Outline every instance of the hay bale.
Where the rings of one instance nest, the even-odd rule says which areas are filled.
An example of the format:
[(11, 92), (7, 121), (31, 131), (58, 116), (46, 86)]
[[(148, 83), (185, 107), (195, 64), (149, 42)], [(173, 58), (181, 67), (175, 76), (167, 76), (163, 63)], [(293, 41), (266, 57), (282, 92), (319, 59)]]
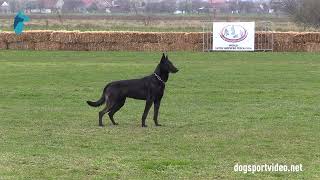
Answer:
[(94, 42), (92, 43), (88, 43), (88, 46), (87, 47), (89, 51), (107, 51), (111, 50), (111, 45), (112, 47), (111, 43), (100, 42), (98, 43)]
[(7, 48), (7, 43), (2, 41), (0, 41), (0, 49), (3, 50), (7, 49), (8, 47)]
[(184, 38), (186, 43), (190, 43), (194, 44), (198, 43), (202, 43), (203, 39), (203, 33), (196, 33), (192, 32), (194, 33), (186, 33), (184, 34)]
[(203, 50), (203, 46), (202, 42), (200, 43), (193, 44), (192, 49), (189, 50), (191, 51), (202, 51)]
[(293, 41), (292, 39), (293, 43), (305, 43), (306, 41), (306, 33), (301, 33), (297, 34), (294, 34), (293, 37)]
[(102, 42), (100, 43), (88, 43), (87, 49), (90, 51), (119, 51), (123, 50), (130, 51), (135, 51), (139, 45), (136, 44), (138, 43), (126, 43), (108, 42)]
[(47, 31), (40, 30), (36, 31), (27, 31), (22, 34), (25, 36), (25, 40), (35, 42), (46, 42), (50, 41), (50, 37), (53, 32), (54, 31)]
[(129, 42), (131, 43), (124, 44), (122, 43), (118, 44), (119, 51), (120, 50), (121, 50), (125, 49), (129, 51), (144, 51), (143, 48), (143, 44), (144, 44), (146, 43), (133, 42)]
[(35, 44), (35, 48), (33, 49), (38, 50), (60, 50), (60, 48), (61, 44), (56, 42), (36, 42)]
[(94, 43), (88, 43), (88, 47), (87, 45), (88, 51), (103, 51), (106, 50), (101, 47), (104, 47), (99, 45), (102, 43), (98, 43), (92, 42)]
[(109, 44), (105, 47), (108, 47), (109, 51), (120, 51), (126, 49), (128, 51), (132, 50), (128, 47), (128, 44), (124, 45), (123, 43), (107, 43)]
[[(308, 42), (313, 43), (315, 39), (316, 34), (314, 33), (300, 33), (294, 36), (294, 41), (298, 42), (299, 43), (306, 43)], [(296, 41), (297, 36), (298, 37), (300, 37), (300, 41)]]
[(274, 33), (274, 40), (278, 42), (281, 42), (282, 44), (285, 43), (291, 43), (293, 40), (294, 35), (295, 35), (294, 33), (286, 32), (285, 33), (279, 32), (281, 33), (277, 32), (279, 33)]
[(2, 38), (5, 42), (12, 43), (26, 41), (26, 39), (27, 35), (24, 33), (20, 35), (17, 35), (13, 32), (2, 32), (4, 33), (0, 33), (2, 34)]
[(103, 42), (116, 43), (121, 43), (119, 42), (126, 43), (131, 42), (133, 38), (131, 37), (135, 34), (131, 32), (80, 32), (82, 33), (78, 33), (78, 42), (83, 43), (99, 43)]
[(128, 32), (104, 32), (106, 33), (101, 33), (100, 35), (103, 40), (103, 42), (116, 43), (127, 43), (131, 41), (131, 34)]
[(320, 44), (318, 43), (307, 43), (306, 45), (305, 43), (304, 50), (304, 51), (309, 52), (320, 52)]
[(79, 39), (79, 32), (77, 31), (69, 31), (71, 32), (63, 31), (54, 31), (56, 32), (52, 32), (50, 36), (50, 41), (54, 42), (65, 43), (63, 44), (71, 43), (75, 43), (79, 42), (78, 37)]
[(121, 39), (122, 35), (119, 33), (110, 32), (107, 32), (99, 34), (99, 37), (104, 41), (102, 42), (111, 43), (117, 43), (121, 41)]
[(286, 48), (289, 48), (291, 52), (292, 50), (293, 38), (294, 34), (289, 32), (290, 33), (276, 32), (278, 33), (274, 33), (274, 51), (279, 52), (285, 51)]
[(272, 37), (272, 32), (256, 32), (255, 37), (255, 42), (259, 42), (259, 40), (263, 40), (265, 42), (269, 42), (271, 35)]
[(105, 33), (97, 32), (81, 32), (80, 34), (79, 32), (78, 41), (81, 43), (100, 43), (104, 41), (105, 37), (102, 37), (106, 35)]
[(0, 41), (3, 42), (7, 42), (7, 33), (9, 32), (0, 32)]
[(21, 42), (12, 42), (8, 43), (8, 49), (17, 50), (34, 50), (35, 46), (35, 43), (28, 41), (23, 41)]
[(160, 41), (158, 42), (163, 43), (172, 44), (177, 42), (181, 42), (182, 38), (184, 41), (184, 38), (183, 33), (179, 33), (173, 32), (171, 33), (161, 33), (160, 37), (161, 37)]
[(320, 43), (320, 33), (318, 32), (314, 32), (310, 33), (306, 33), (305, 36), (306, 42), (311, 43)]
[(3, 41), (10, 43), (26, 41), (37, 42), (45, 41), (49, 41), (50, 33), (51, 35), (52, 31), (27, 31), (21, 34), (22, 35), (17, 35), (13, 32), (1, 32), (0, 35), (0, 39)]
[(275, 43), (274, 47), (274, 51), (279, 52), (299, 52), (303, 51), (304, 47), (304, 44), (300, 43), (289, 43), (285, 44), (281, 43)]
[(60, 49), (63, 50), (78, 51), (88, 51), (88, 45), (83, 43), (61, 43), (60, 45)]
[(163, 44), (159, 43), (141, 43), (140, 48), (141, 46), (141, 50), (146, 51), (158, 51), (163, 52), (167, 51), (167, 46)]
[(142, 43), (156, 43), (160, 42), (161, 38), (161, 34), (159, 33), (143, 32), (137, 33), (139, 32), (134, 32), (136, 33), (131, 33), (130, 36), (131, 42)]

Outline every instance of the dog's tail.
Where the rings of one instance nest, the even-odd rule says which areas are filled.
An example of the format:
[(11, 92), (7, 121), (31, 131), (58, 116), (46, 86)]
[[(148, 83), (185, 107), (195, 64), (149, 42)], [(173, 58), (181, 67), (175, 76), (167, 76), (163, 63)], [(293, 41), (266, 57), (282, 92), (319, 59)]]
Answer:
[(93, 107), (97, 107), (102, 105), (105, 101), (105, 97), (103, 94), (102, 96), (99, 100), (95, 102), (89, 101), (87, 101), (87, 104)]
[(101, 97), (98, 101), (94, 102), (90, 101), (87, 101), (87, 104), (93, 107), (97, 107), (100, 106), (106, 101), (104, 93), (103, 93)]

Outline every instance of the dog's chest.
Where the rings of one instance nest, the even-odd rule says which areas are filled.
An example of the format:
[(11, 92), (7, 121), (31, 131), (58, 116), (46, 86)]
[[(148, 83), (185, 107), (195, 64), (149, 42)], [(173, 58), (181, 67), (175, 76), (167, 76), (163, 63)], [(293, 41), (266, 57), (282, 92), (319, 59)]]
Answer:
[(164, 83), (163, 85), (159, 85), (152, 88), (152, 94), (154, 94), (156, 96), (162, 96), (164, 93), (165, 87)]

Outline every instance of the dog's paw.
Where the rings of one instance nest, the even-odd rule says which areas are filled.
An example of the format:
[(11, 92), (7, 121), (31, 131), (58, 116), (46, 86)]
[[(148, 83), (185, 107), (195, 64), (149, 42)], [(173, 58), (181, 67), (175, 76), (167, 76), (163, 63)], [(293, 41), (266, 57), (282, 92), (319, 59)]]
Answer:
[(160, 124), (154, 124), (157, 126), (163, 126)]
[(147, 125), (142, 125), (142, 127), (147, 127)]
[(102, 128), (105, 126), (103, 124), (99, 124), (99, 127)]
[(113, 125), (120, 125), (118, 123), (114, 123)]

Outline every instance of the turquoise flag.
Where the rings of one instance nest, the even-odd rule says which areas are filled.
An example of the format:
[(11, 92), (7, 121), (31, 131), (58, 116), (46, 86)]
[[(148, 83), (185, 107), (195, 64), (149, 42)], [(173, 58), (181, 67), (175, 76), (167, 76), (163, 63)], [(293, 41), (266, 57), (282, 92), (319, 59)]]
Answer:
[(26, 22), (30, 21), (30, 18), (28, 16), (24, 15), (25, 14), (21, 11), (20, 10), (16, 16), (15, 15), (14, 22), (14, 30), (17, 35), (19, 35), (23, 32), (24, 26), (24, 22)]

